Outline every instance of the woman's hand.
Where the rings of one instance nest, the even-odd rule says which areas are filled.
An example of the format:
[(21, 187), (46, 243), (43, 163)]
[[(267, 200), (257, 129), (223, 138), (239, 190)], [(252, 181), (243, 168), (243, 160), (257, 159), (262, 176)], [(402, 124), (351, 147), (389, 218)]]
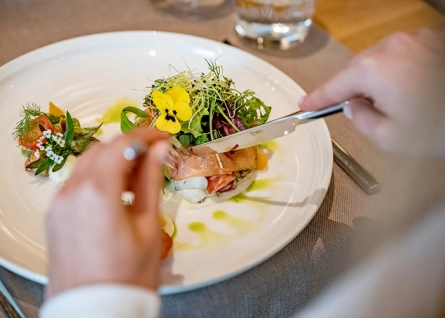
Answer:
[[(160, 191), (162, 183), (162, 166), (168, 147), (168, 136), (155, 130), (141, 128), (119, 137), (109, 144), (98, 143), (86, 152), (81, 158), (71, 177), (55, 197), (46, 220), (46, 229), (49, 259), (47, 297), (71, 288), (90, 284), (111, 283), (135, 285), (157, 291), (161, 242), (158, 209)], [(126, 160), (122, 152), (137, 141), (142, 142), (148, 147), (148, 151), (135, 160)], [(134, 192), (135, 197), (134, 204), (130, 206), (122, 205), (121, 194), (126, 190)]]
[(300, 103), (300, 107), (307, 111), (321, 109), (333, 104), (359, 96), (367, 97), (373, 100), (375, 104), (353, 104), (345, 110), (345, 114), (352, 119), (355, 127), (385, 150), (415, 156), (438, 157), (445, 158), (445, 35), (424, 29), (412, 35), (398, 33), (390, 36), (371, 48), (355, 57), (347, 68), (337, 74), (320, 88), (309, 94)]

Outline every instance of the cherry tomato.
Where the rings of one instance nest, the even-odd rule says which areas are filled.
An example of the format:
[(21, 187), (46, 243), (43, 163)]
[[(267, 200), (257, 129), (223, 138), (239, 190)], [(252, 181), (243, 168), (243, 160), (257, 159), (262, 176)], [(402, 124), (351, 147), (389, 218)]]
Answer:
[(162, 234), (162, 238), (161, 259), (162, 259), (166, 258), (168, 256), (173, 244), (173, 241), (171, 237), (163, 230), (160, 231), (162, 231), (161, 236)]
[(45, 116), (39, 116), (32, 121), (28, 130), (23, 133), (19, 138), (19, 144), (26, 148), (33, 150), (37, 150), (37, 146), (38, 140), (42, 135), (39, 125), (42, 125), (46, 130), (50, 130), (54, 132), (54, 128), (49, 119)]

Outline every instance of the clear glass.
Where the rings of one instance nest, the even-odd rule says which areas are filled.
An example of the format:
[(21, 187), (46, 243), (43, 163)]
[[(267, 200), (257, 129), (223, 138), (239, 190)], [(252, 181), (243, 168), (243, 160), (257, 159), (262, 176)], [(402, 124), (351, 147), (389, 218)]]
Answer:
[(260, 45), (269, 42), (274, 44), (278, 44), (281, 49), (286, 49), (290, 47), (294, 44), (303, 42), (308, 34), (312, 21), (312, 16), (314, 12), (315, 0), (236, 0), (237, 23), (235, 28), (238, 34), (242, 37), (255, 40)]
[(233, 0), (149, 0), (155, 9), (180, 18), (184, 18), (190, 20), (202, 20), (216, 18), (233, 12), (234, 8), (234, 4)]

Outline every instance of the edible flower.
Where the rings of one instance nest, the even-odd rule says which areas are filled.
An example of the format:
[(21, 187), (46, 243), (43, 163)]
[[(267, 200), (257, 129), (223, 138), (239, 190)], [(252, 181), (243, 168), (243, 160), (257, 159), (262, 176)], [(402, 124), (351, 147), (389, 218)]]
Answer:
[(177, 134), (181, 129), (181, 125), (179, 121), (188, 121), (192, 115), (192, 111), (190, 105), (190, 97), (186, 90), (180, 87), (173, 87), (165, 93), (157, 90), (153, 91), (152, 94), (153, 101), (156, 107), (160, 112), (159, 116), (156, 120), (156, 128), (162, 131), (168, 132), (172, 134)]

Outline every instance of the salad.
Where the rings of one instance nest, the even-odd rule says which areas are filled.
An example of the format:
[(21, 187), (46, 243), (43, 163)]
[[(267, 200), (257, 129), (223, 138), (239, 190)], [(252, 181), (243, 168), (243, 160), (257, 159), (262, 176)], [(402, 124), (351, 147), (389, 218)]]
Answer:
[[(268, 120), (271, 109), (250, 90), (238, 91), (235, 87), (233, 80), (222, 75), (222, 67), (208, 61), (209, 73), (195, 73), (189, 69), (170, 77), (155, 80), (144, 100), (144, 109), (130, 106), (124, 108), (121, 114), (120, 126), (123, 133), (140, 126), (150, 126), (169, 133), (177, 138), (183, 147), (188, 148), (262, 124)], [(80, 121), (50, 102), (48, 111), (44, 113), (38, 105), (30, 103), (23, 107), (21, 120), (17, 124), (13, 133), (14, 139), (18, 141), (22, 154), (25, 158), (25, 169), (37, 175), (44, 175), (58, 182), (67, 181), (77, 161), (77, 157), (99, 140), (94, 137), (102, 124), (91, 127), (82, 127)], [(163, 170), (165, 178), (164, 192), (174, 193), (191, 203), (201, 203), (209, 197), (215, 197), (225, 194), (234, 195), (248, 187), (255, 176), (255, 171), (267, 168), (267, 157), (255, 147), (238, 150), (234, 147), (231, 151), (224, 153), (217, 153), (205, 146), (180, 156), (175, 155), (175, 165), (165, 165)], [(172, 247), (175, 230), (175, 224), (168, 215), (161, 213), (160, 218), (163, 245), (161, 258), (167, 257)], [(129, 119), (129, 114), (135, 114), (133, 121)], [(133, 204), (124, 200), (123, 204)]]
[(89, 127), (81, 127), (79, 120), (71, 117), (69, 112), (64, 112), (50, 101), (48, 112), (43, 112), (39, 106), (33, 103), (30, 103), (24, 106), (22, 112), (22, 118), (16, 125), (13, 135), (14, 139), (18, 140), (22, 155), (26, 158), (25, 163), (26, 170), (31, 170), (35, 171), (35, 175), (44, 175), (58, 182), (63, 182), (67, 180), (71, 173), (75, 165), (78, 156), (82, 153), (92, 144), (99, 141), (94, 136), (101, 126)]
[[(63, 182), (67, 180), (71, 174), (77, 162), (77, 157), (85, 151), (90, 145), (99, 141), (94, 136), (100, 128), (102, 124), (92, 127), (81, 127), (79, 120), (71, 117), (69, 112), (65, 112), (50, 101), (48, 112), (43, 112), (38, 105), (31, 103), (23, 107), (22, 114), (22, 118), (17, 124), (13, 133), (14, 139), (18, 140), (22, 154), (25, 158), (25, 169), (28, 171), (34, 171), (34, 175), (44, 175), (57, 182)], [(162, 259), (167, 257), (173, 245), (173, 239), (175, 231), (175, 227), (174, 223), (170, 217), (164, 213), (160, 213), (159, 219), (162, 238), (162, 247), (160, 256)], [(132, 204), (131, 200), (127, 201), (123, 200), (124, 205)]]
[[(268, 120), (271, 110), (252, 90), (239, 91), (235, 87), (234, 81), (222, 75), (222, 67), (208, 60), (208, 73), (196, 73), (189, 69), (172, 76), (155, 80), (144, 100), (143, 110), (135, 107), (125, 107), (121, 114), (121, 129), (123, 133), (140, 126), (150, 126), (174, 135), (184, 148), (188, 148), (208, 142), (264, 123)], [(253, 181), (254, 171), (266, 168), (267, 164), (267, 157), (255, 147), (237, 150), (235, 146), (231, 151), (224, 153), (217, 153), (209, 148), (201, 147), (187, 155), (175, 156), (175, 165), (164, 166), (165, 185), (164, 190), (178, 195), (190, 203), (202, 203), (207, 198), (245, 188)], [(132, 122), (129, 118), (128, 114), (134, 114), (135, 118)]]

